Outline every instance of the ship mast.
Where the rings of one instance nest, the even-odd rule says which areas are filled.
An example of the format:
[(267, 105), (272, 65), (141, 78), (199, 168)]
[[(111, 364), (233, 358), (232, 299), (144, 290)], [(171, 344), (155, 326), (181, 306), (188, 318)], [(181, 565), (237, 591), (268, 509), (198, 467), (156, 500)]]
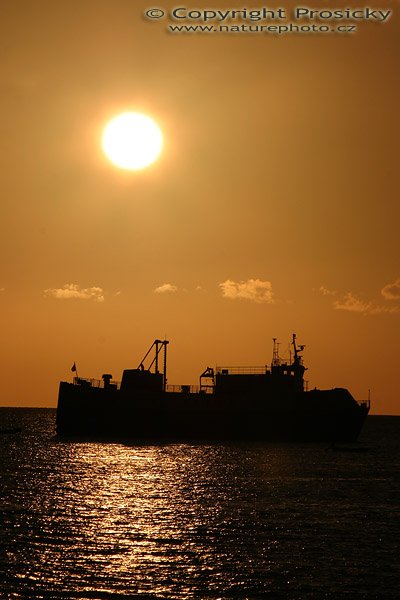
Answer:
[(298, 352), (296, 344), (296, 335), (294, 332), (292, 335), (292, 344), (294, 348), (294, 363), (298, 363)]
[(294, 360), (293, 364), (298, 365), (302, 364), (302, 358), (300, 354), (304, 349), (306, 345), (300, 345), (298, 349), (296, 343), (296, 335), (294, 332), (292, 335), (292, 344), (294, 348)]
[(155, 354), (153, 359), (148, 368), (149, 372), (154, 364), (154, 371), (157, 375), (159, 372), (159, 353), (163, 347), (163, 387), (164, 391), (166, 390), (167, 380), (166, 373), (167, 375), (167, 346), (170, 342), (166, 339), (162, 340), (156, 339), (151, 346), (142, 360), (139, 366), (139, 369), (144, 370), (144, 362), (151, 351), (155, 346)]
[(272, 366), (278, 366), (280, 365), (279, 352), (279, 343), (277, 342), (277, 338), (273, 338), (273, 351), (272, 362)]

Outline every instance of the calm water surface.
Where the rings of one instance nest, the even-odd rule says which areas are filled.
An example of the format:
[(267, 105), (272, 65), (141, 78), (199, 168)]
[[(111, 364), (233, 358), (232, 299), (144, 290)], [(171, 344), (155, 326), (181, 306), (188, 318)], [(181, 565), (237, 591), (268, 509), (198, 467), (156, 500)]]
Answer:
[(327, 452), (324, 445), (210, 444), (141, 445), (58, 441), (54, 436), (55, 411), (33, 409), (0, 409), (0, 428), (22, 426), (22, 433), (0, 435), (0, 598), (104, 599), (108, 598), (231, 599), (380, 599), (397, 600), (400, 596), (399, 542), (400, 536), (399, 486), (400, 458), (400, 417), (369, 417), (359, 442), (370, 449), (364, 453)]

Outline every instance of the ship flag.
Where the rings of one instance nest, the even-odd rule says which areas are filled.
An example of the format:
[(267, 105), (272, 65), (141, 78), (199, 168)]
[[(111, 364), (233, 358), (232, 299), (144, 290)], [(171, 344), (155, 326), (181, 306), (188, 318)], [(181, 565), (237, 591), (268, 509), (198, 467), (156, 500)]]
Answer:
[(71, 370), (74, 374), (75, 372), (75, 377), (78, 378), (79, 378), (78, 372), (77, 369), (76, 363), (74, 362), (71, 368)]

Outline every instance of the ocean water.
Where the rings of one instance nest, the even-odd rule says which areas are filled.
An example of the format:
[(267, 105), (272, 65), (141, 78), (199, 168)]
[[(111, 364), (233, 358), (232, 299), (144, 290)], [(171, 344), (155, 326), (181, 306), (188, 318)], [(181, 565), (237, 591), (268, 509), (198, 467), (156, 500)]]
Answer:
[(227, 599), (261, 599), (394, 600), (400, 598), (400, 484), (400, 417), (369, 417), (358, 444), (369, 448), (368, 452), (352, 453), (326, 451), (326, 445), (202, 444), (137, 445), (133, 444), (59, 441), (54, 437), (55, 411), (35, 409), (0, 409), (0, 428), (22, 427), (21, 433), (0, 434), (0, 598), (106, 599), (110, 598)]

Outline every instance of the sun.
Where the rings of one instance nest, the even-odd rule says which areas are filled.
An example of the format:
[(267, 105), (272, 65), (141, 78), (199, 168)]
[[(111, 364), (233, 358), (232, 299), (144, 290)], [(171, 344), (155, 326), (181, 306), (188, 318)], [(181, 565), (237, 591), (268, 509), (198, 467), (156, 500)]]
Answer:
[(102, 139), (102, 147), (104, 152), (110, 161), (119, 168), (129, 170), (140, 170), (147, 167), (156, 161), (160, 154), (163, 146), (163, 135), (157, 123), (150, 117), (144, 114), (135, 112), (126, 112), (117, 116), (107, 123), (104, 129)]

